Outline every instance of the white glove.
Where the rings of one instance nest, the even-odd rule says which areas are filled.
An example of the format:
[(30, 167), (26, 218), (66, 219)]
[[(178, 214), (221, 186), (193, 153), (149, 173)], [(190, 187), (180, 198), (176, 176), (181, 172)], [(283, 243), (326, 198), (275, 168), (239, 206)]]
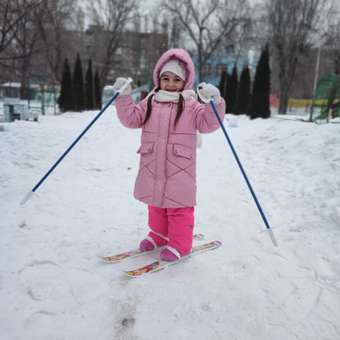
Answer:
[(197, 92), (199, 97), (204, 103), (209, 103), (211, 99), (212, 100), (217, 103), (219, 103), (221, 100), (220, 92), (218, 88), (213, 85), (208, 83), (203, 82), (199, 84), (197, 88)]
[[(114, 85), (113, 83), (113, 88), (114, 92), (116, 92), (120, 90), (129, 80), (128, 78), (118, 77), (115, 81)], [(130, 82), (120, 94), (122, 96), (130, 95), (132, 91), (132, 89), (130, 84)]]

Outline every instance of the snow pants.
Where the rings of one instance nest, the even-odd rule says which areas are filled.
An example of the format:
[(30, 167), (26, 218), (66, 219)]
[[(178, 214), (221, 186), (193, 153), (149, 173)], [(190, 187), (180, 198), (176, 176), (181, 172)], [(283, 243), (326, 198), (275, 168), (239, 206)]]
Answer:
[(175, 249), (183, 256), (188, 254), (192, 248), (194, 223), (194, 207), (174, 208), (160, 208), (152, 206), (148, 206), (148, 222), (151, 229), (148, 236), (152, 237), (158, 246), (167, 245)]

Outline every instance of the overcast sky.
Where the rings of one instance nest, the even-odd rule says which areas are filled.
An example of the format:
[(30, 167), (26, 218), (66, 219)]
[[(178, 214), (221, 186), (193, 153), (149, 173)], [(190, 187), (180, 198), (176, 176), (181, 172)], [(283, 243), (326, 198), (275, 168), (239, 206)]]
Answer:
[[(160, 0), (143, 0), (145, 1), (141, 1), (140, 6), (142, 10), (147, 10), (157, 7), (160, 2)], [(250, 3), (253, 4), (260, 3), (264, 1), (262, 0), (249, 0)], [(340, 2), (340, 0), (334, 0), (339, 2)], [(208, 1), (210, 0), (206, 0)]]
[[(154, 10), (158, 7), (162, 0), (145, 0), (139, 2), (140, 8), (142, 12), (142, 13), (146, 14), (146, 13)], [(332, 0), (335, 8), (337, 8), (340, 12), (340, 0)], [(254, 5), (259, 4), (264, 2), (264, 0), (249, 0), (250, 3)], [(82, 1), (80, 1), (80, 4), (84, 11), (85, 13), (86, 11), (86, 1)], [(85, 14), (85, 28), (90, 22), (90, 21), (87, 14), (86, 16)], [(87, 1), (91, 1), (92, 0), (87, 0)], [(208, 1), (210, 0), (205, 0)]]

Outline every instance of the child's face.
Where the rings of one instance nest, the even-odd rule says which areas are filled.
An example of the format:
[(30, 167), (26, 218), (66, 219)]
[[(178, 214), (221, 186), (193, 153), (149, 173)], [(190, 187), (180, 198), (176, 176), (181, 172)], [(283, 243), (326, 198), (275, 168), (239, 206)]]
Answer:
[(185, 82), (179, 77), (175, 74), (171, 72), (167, 71), (161, 75), (160, 82), (160, 89), (163, 90), (173, 92), (180, 92), (184, 87)]

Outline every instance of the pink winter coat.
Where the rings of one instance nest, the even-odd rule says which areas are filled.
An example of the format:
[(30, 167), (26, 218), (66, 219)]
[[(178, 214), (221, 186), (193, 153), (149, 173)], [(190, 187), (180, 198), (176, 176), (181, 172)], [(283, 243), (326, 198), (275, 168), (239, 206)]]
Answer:
[[(158, 102), (153, 99), (151, 116), (145, 125), (143, 125), (148, 101), (145, 99), (135, 105), (131, 96), (119, 96), (116, 101), (116, 109), (120, 120), (124, 126), (131, 128), (142, 128), (141, 144), (137, 152), (140, 156), (140, 163), (134, 191), (135, 198), (149, 205), (164, 208), (190, 207), (196, 205), (196, 148), (197, 130), (201, 133), (207, 133), (215, 131), (220, 126), (217, 119), (209, 104), (202, 104), (195, 100), (187, 100), (180, 118), (174, 127), (174, 122), (177, 110), (177, 103), (169, 102)], [(159, 86), (159, 74), (162, 66), (172, 58), (176, 58), (183, 62), (186, 68), (186, 78), (185, 89), (192, 89), (195, 75), (194, 65), (188, 53), (182, 49), (171, 49), (163, 54), (158, 61), (154, 69), (153, 78), (155, 86)], [(222, 99), (217, 108), (222, 120), (225, 112), (225, 103)]]

